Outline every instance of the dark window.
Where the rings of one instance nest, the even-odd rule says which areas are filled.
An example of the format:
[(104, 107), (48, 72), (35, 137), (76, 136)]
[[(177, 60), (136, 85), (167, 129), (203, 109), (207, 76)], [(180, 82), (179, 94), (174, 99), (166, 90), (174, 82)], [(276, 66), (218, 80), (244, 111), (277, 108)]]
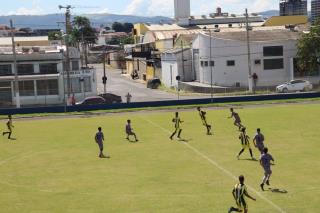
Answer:
[(214, 61), (210, 61), (210, 66), (213, 67), (214, 67), (215, 64)]
[(201, 67), (205, 66), (204, 65), (204, 61), (201, 61)]
[(235, 66), (235, 61), (233, 60), (227, 60), (227, 66)]
[(265, 59), (264, 62), (264, 70), (270, 70), (279, 69), (283, 69), (284, 67), (284, 63), (283, 58), (280, 58), (276, 59)]
[(265, 57), (272, 56), (283, 56), (283, 46), (267, 46), (269, 47), (264, 47), (263, 49), (263, 53)]
[(33, 96), (35, 95), (34, 88), (34, 81), (19, 81), (19, 92), (21, 96)]
[(54, 74), (58, 72), (57, 68), (57, 64), (55, 63), (50, 63), (46, 64), (41, 64), (39, 65), (40, 73), (45, 74)]
[(0, 66), (0, 76), (8, 75), (12, 75), (12, 68), (11, 64), (3, 64), (1, 65)]
[(208, 61), (204, 61), (204, 66), (207, 67), (208, 67)]
[(91, 92), (91, 77), (84, 77), (84, 88), (85, 92)]
[(21, 75), (25, 75), (34, 74), (34, 65), (32, 64), (18, 64), (17, 66), (18, 74)]
[(37, 89), (38, 95), (58, 95), (58, 80), (54, 80), (55, 79), (51, 80), (38, 80), (37, 83)]
[(79, 62), (77, 61), (72, 61), (72, 70), (75, 71), (79, 70)]

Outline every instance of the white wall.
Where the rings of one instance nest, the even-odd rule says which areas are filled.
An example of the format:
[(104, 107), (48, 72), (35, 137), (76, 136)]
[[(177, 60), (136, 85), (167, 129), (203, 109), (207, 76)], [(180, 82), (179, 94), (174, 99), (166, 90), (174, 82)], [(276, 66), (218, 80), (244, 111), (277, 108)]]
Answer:
[(178, 75), (178, 64), (176, 58), (174, 54), (162, 54), (161, 60), (162, 66), (162, 83), (167, 87), (177, 87), (178, 83), (176, 80), (176, 76)]
[[(258, 76), (258, 86), (273, 86), (283, 82), (289, 80), (290, 76), (290, 58), (296, 57), (296, 41), (292, 40), (288, 40), (284, 41), (264, 42), (251, 42), (251, 55), (252, 73), (256, 73)], [(213, 84), (221, 86), (235, 86), (238, 81), (242, 87), (248, 87), (248, 66), (247, 47), (246, 42), (227, 40), (216, 38), (212, 38), (211, 45), (211, 60), (215, 61), (215, 66), (213, 68)], [(283, 46), (284, 69), (274, 70), (264, 70), (263, 65), (263, 59), (280, 58), (278, 57), (263, 57), (263, 46)], [(210, 61), (210, 37), (200, 33), (193, 43), (193, 49), (199, 49), (199, 61), (204, 60)], [(199, 62), (200, 68), (200, 82), (203, 83), (210, 84), (211, 82), (210, 78), (211, 72), (210, 66), (203, 68)], [(227, 60), (235, 60), (235, 66), (227, 66)], [(255, 65), (254, 60), (261, 60), (261, 65)]]

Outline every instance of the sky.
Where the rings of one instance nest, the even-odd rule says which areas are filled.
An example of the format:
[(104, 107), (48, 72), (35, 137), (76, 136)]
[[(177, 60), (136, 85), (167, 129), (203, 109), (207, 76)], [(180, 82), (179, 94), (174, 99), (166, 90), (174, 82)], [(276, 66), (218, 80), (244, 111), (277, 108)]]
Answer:
[[(91, 13), (102, 13), (125, 14), (136, 15), (153, 16), (158, 15), (172, 17), (174, 16), (173, 11), (173, 0), (92, 0), (88, 1), (80, 0), (0, 0), (1, 5), (0, 10), (0, 15), (21, 15), (54, 14), (61, 13), (58, 8), (58, 5), (71, 5), (76, 7), (72, 9), (72, 13), (78, 14)], [(216, 6), (222, 7), (223, 11), (231, 13), (242, 14), (247, 7), (250, 12), (259, 12), (274, 9), (278, 9), (278, 4), (279, 0), (191, 0), (191, 11), (192, 15), (197, 15), (208, 14), (215, 11)]]

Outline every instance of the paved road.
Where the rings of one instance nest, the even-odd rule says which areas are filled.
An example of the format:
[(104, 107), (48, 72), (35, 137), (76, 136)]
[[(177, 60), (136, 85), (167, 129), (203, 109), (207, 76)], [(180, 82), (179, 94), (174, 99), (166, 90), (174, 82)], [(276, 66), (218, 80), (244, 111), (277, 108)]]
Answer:
[[(121, 74), (121, 70), (106, 68), (108, 80), (107, 81), (107, 92), (109, 92), (121, 96), (123, 101), (127, 101), (125, 97), (128, 92), (132, 95), (132, 102), (156, 101), (165, 100), (177, 100), (177, 94), (167, 92), (160, 90), (155, 90), (147, 88), (145, 84), (133, 80)], [(98, 89), (98, 93), (103, 93), (104, 88), (102, 83), (103, 69), (103, 64), (97, 64), (93, 66), (96, 68), (97, 72)], [(180, 96), (180, 99), (193, 99), (197, 98), (208, 97), (209, 96)]]

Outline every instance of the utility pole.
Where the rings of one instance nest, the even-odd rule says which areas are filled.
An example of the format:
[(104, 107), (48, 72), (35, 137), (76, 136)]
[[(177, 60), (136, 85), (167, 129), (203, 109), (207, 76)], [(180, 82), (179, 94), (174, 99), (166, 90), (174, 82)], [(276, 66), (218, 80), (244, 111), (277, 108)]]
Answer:
[[(67, 95), (68, 99), (70, 98), (71, 90), (70, 72), (70, 64), (69, 47), (70, 38), (71, 28), (71, 17), (70, 10), (72, 7), (71, 5), (63, 6), (59, 5), (59, 9), (66, 9), (65, 17), (66, 33), (65, 41), (66, 47), (66, 65), (67, 81)], [(63, 79), (64, 77), (64, 70), (63, 72)]]
[(184, 59), (184, 51), (183, 42), (181, 39), (181, 43), (182, 55), (182, 67), (183, 77), (183, 81), (185, 81), (185, 74)]
[(246, 20), (246, 32), (247, 42), (248, 64), (248, 82), (249, 92), (252, 93), (253, 91), (252, 73), (251, 66), (251, 59), (250, 42), (250, 38), (249, 31), (250, 31), (248, 15), (248, 11), (246, 8), (245, 12)]
[(105, 62), (106, 58), (106, 45), (103, 50), (103, 74), (104, 74), (102, 78), (103, 83), (104, 87), (104, 95), (106, 92), (106, 85), (107, 81), (106, 72), (106, 60)]
[(211, 102), (213, 102), (213, 68), (214, 62), (212, 62), (212, 38), (211, 29), (209, 29), (210, 35), (210, 58), (209, 62), (210, 68), (210, 73), (211, 89)]
[(15, 98), (16, 103), (16, 107), (19, 108), (21, 107), (20, 101), (19, 84), (18, 73), (17, 66), (17, 62), (16, 49), (14, 35), (13, 22), (11, 19), (10, 21), (11, 34), (12, 44), (13, 59), (14, 67), (14, 82), (15, 94), (16, 100)]

